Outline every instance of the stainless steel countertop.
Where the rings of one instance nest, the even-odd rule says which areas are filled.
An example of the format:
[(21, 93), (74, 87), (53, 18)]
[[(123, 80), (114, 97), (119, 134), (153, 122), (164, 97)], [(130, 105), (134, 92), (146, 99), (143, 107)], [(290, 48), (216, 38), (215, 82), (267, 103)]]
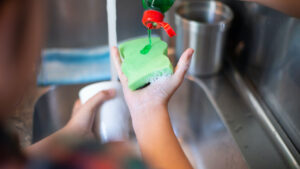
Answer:
[[(267, 122), (261, 119), (261, 114), (264, 114), (265, 118), (272, 118), (269, 113), (267, 116), (257, 104), (255, 108), (245, 95), (245, 91), (252, 96), (252, 92), (246, 84), (242, 85), (238, 83), (244, 83), (243, 79), (234, 71), (229, 70), (226, 74), (208, 78), (195, 79), (205, 90), (215, 108), (233, 137), (235, 141), (238, 145), (249, 167), (249, 168), (260, 169), (272, 168), (272, 169), (295, 168), (299, 168), (299, 166), (295, 159), (295, 154), (292, 154), (293, 150), (288, 147), (287, 140), (283, 140), (283, 135), (279, 132), (280, 128), (272, 121)], [(261, 104), (257, 98), (254, 97), (250, 98), (258, 104)]]

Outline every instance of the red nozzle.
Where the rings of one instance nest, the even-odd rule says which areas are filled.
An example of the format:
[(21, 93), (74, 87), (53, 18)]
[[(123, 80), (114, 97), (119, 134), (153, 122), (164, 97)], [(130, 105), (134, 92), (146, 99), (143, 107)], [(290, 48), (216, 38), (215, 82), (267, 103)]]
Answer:
[(176, 36), (176, 33), (173, 29), (168, 23), (164, 22), (162, 22), (158, 23), (162, 26), (160, 27), (164, 27), (163, 28), (169, 36), (170, 37)]
[(172, 37), (176, 35), (176, 33), (173, 29), (168, 23), (164, 22), (163, 23), (164, 16), (161, 12), (154, 10), (147, 10), (146, 12), (145, 10), (142, 21), (145, 26), (149, 29), (158, 29), (162, 27), (170, 37)]

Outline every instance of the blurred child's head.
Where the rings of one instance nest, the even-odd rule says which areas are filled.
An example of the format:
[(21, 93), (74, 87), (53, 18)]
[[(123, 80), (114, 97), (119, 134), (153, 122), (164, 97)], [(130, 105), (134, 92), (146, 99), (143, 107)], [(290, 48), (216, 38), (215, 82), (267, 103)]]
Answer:
[(37, 64), (39, 59), (43, 32), (43, 11), (42, 0), (1, 0), (0, 3), (0, 97), (0, 119), (3, 119), (4, 116), (12, 112), (30, 85), (34, 83), (36, 75)]

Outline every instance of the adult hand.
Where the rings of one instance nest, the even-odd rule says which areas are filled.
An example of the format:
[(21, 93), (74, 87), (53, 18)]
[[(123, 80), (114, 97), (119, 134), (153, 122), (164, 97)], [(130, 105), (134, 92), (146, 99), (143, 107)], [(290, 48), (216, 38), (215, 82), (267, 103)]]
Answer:
[(241, 1), (246, 1), (259, 3), (261, 4), (269, 7), (282, 12), (288, 15), (295, 17), (300, 18), (300, 11), (299, 9), (300, 5), (300, 1), (298, 0), (243, 0)]

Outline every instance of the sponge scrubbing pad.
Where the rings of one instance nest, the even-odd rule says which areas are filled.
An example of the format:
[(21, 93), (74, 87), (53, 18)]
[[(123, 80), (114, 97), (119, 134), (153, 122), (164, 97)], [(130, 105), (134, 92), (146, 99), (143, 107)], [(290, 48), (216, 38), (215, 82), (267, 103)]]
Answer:
[(131, 90), (135, 90), (140, 88), (151, 82), (154, 79), (156, 79), (162, 76), (168, 76), (173, 74), (173, 67), (170, 61), (167, 56), (167, 51), (168, 45), (164, 42), (159, 39), (161, 38), (152, 38), (152, 46), (150, 51), (146, 54), (141, 54), (140, 52), (148, 43), (148, 38), (141, 38), (133, 40), (124, 43), (119, 46), (121, 55), (123, 59), (122, 66), (122, 71), (126, 76), (128, 80), (128, 85)]

